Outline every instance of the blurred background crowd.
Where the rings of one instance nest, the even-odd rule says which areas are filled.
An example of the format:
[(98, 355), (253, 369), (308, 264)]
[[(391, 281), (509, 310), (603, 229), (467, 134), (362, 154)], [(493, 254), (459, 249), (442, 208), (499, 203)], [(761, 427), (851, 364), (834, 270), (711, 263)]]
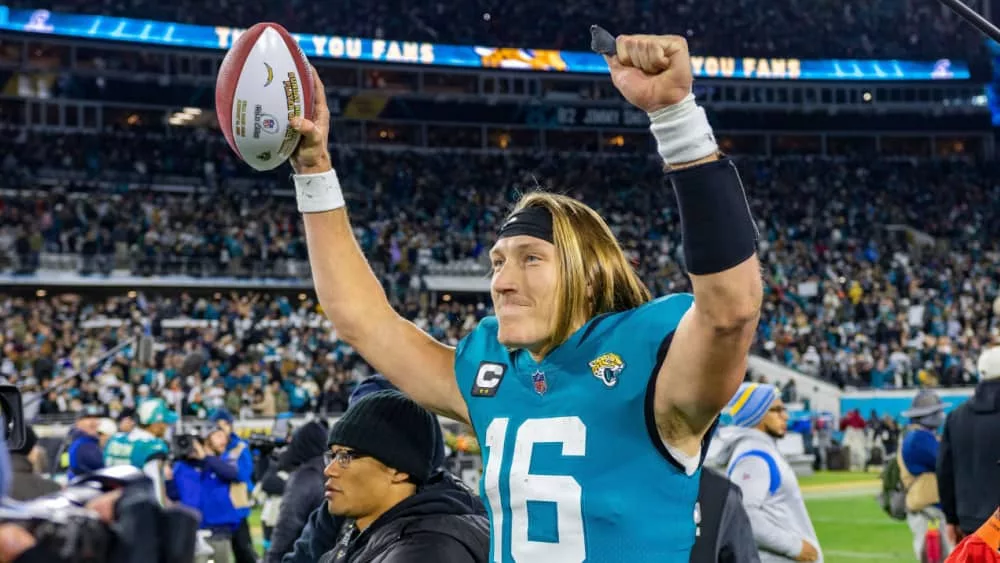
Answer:
[[(760, 228), (767, 294), (754, 352), (842, 387), (951, 386), (976, 383), (974, 359), (995, 334), (1000, 304), (997, 273), (998, 217), (989, 203), (1000, 196), (990, 166), (961, 161), (879, 162), (792, 157), (780, 160), (740, 159), (740, 166)], [(338, 169), (352, 201), (352, 219), (359, 240), (394, 304), (436, 337), (452, 345), (490, 311), (487, 294), (430, 292), (425, 277), (445, 272), (485, 277), (494, 229), (518, 193), (540, 188), (570, 194), (592, 204), (604, 213), (645, 282), (657, 294), (689, 290), (682, 266), (675, 201), (655, 161), (643, 156), (480, 156), (371, 151), (340, 152)], [(81, 363), (120, 342), (135, 325), (205, 320), (212, 325), (158, 329), (162, 349), (154, 364), (115, 369), (125, 407), (144, 385), (152, 393), (172, 392), (189, 404), (224, 400), (234, 411), (258, 403), (260, 393), (308, 395), (306, 403), (296, 399), (293, 409), (334, 410), (343, 404), (342, 388), (368, 373), (367, 365), (342, 344), (310, 296), (263, 292), (175, 294), (147, 290), (140, 293), (7, 296), (3, 302), (4, 375), (29, 378), (41, 390), (59, 366)], [(248, 191), (175, 193), (159, 189), (128, 190), (98, 189), (81, 180), (39, 193), (28, 179), (4, 176), (8, 188), (0, 202), (0, 259), (7, 273), (33, 274), (46, 263), (71, 262), (96, 283), (117, 271), (143, 276), (172, 275), (258, 277), (309, 280), (303, 235), (291, 197)], [(198, 348), (214, 359), (186, 381), (170, 378), (176, 359)], [(98, 397), (83, 389), (59, 391), (45, 409), (70, 410)], [(87, 149), (66, 138), (60, 150), (66, 173), (86, 167)], [(210, 169), (216, 152), (208, 140), (190, 151)], [(26, 175), (34, 173), (29, 160), (15, 166)], [(106, 163), (132, 166), (128, 156)], [(126, 321), (118, 327), (100, 326), (107, 320)], [(32, 134), (24, 146), (46, 140)]]

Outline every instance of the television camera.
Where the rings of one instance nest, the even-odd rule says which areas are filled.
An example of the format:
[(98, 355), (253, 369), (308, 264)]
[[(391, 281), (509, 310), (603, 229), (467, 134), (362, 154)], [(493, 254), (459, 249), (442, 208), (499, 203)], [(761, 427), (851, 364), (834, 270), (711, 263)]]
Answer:
[[(0, 523), (15, 524), (28, 531), (55, 563), (146, 563), (171, 562), (190, 563), (194, 561), (199, 517), (186, 509), (178, 507), (165, 508), (160, 506), (152, 481), (139, 469), (129, 466), (116, 466), (76, 478), (63, 491), (28, 502), (18, 502), (5, 497), (0, 503)], [(0, 387), (0, 406), (4, 427), (4, 436), (8, 448), (18, 449), (24, 446), (26, 433), (21, 394), (17, 387), (3, 383)], [(107, 523), (85, 505), (108, 492), (120, 491), (121, 495), (115, 504), (115, 522)], [(0, 475), (0, 483), (8, 482), (10, 475)]]
[(289, 443), (285, 436), (279, 436), (256, 433), (252, 433), (247, 439), (247, 443), (251, 450), (259, 452), (261, 456), (269, 456), (276, 451), (284, 447)]

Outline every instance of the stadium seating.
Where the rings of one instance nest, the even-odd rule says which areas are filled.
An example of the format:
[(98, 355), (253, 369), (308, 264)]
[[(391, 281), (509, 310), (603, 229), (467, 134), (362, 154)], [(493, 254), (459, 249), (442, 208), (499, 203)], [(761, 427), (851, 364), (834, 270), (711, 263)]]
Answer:
[[(993, 171), (969, 162), (877, 162), (791, 158), (774, 160), (743, 159), (739, 162), (759, 224), (768, 295), (754, 351), (765, 357), (844, 386), (954, 385), (975, 380), (972, 360), (994, 326), (999, 292), (993, 275), (1000, 224), (990, 204), (999, 189), (986, 181)], [(135, 179), (138, 152), (156, 143), (155, 137), (122, 144), (113, 138), (49, 137), (34, 132), (20, 141), (16, 167), (23, 175), (6, 174), (0, 216), (0, 258), (7, 272), (29, 274), (40, 269), (78, 268), (93, 276), (129, 274), (308, 278), (305, 249), (293, 200), (286, 194), (261, 195), (260, 189), (282, 188), (283, 174), (264, 176), (254, 192), (229, 189), (231, 159), (214, 137), (179, 138), (180, 155), (192, 155), (182, 168), (153, 158), (140, 178), (153, 189), (134, 191), (94, 187), (100, 178)], [(485, 294), (461, 299), (464, 305), (431, 302), (419, 282), (427, 274), (485, 275), (485, 255), (496, 224), (517, 193), (541, 187), (580, 197), (603, 211), (641, 274), (657, 294), (685, 290), (673, 196), (655, 160), (644, 156), (606, 157), (389, 153), (373, 150), (338, 153), (335, 158), (349, 196), (357, 235), (395, 304), (438, 338), (453, 343), (487, 311)], [(305, 369), (306, 381), (326, 374), (325, 347), (304, 358), (286, 344), (305, 318), (317, 325), (295, 340), (337, 341), (316, 311), (293, 314), (300, 304), (260, 295), (256, 307), (211, 297), (177, 299), (152, 296), (97, 300), (91, 297), (54, 307), (48, 299), (7, 299), (0, 324), (18, 351), (4, 366), (5, 374), (37, 371), (34, 362), (110, 347), (119, 328), (91, 328), (79, 337), (69, 328), (102, 317), (168, 319), (204, 318), (211, 309), (217, 319), (233, 319), (212, 329), (168, 330), (164, 345), (182, 355), (184, 336), (205, 342), (226, 341), (240, 347), (260, 344), (253, 326), (264, 321), (293, 358), (288, 370)], [(179, 193), (166, 181), (187, 171), (193, 193)], [(43, 335), (52, 329), (69, 338), (57, 354)], [(57, 157), (34, 162), (39, 146), (55, 143)], [(90, 160), (111, 144), (120, 154), (95, 166)], [(56, 192), (26, 192), (40, 183), (58, 187)], [(257, 366), (240, 358), (237, 365)]]
[[(900, 58), (933, 59), (960, 56), (967, 59), (982, 48), (982, 41), (971, 28), (933, 2), (901, 2), (887, 0), (859, 3), (802, 0), (713, 2), (648, 0), (607, 4), (579, 0), (555, 3), (501, 3), (484, 0), (445, 0), (416, 4), (398, 0), (374, 3), (363, 0), (342, 0), (334, 11), (322, 2), (227, 2), (212, 4), (188, 0), (160, 4), (136, 0), (105, 2), (90, 0), (63, 0), (44, 6), (56, 11), (123, 16), (201, 24), (247, 27), (261, 21), (278, 21), (294, 31), (439, 43), (583, 50), (589, 47), (588, 25), (599, 22), (616, 33), (673, 33), (688, 36), (694, 53), (733, 56), (768, 56), (810, 58)], [(36, 1), (18, 0), (8, 3), (15, 8), (38, 8)]]

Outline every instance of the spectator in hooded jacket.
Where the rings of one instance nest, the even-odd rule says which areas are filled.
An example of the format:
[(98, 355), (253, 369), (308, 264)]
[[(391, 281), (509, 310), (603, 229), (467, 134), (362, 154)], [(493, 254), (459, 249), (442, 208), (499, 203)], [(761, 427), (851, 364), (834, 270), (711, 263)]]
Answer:
[(428, 561), (439, 563), (484, 563), (488, 561), (490, 541), (489, 522), (450, 491), (431, 487), (421, 488), (432, 475), (437, 420), (431, 413), (397, 391), (378, 391), (356, 402), (332, 427), (328, 439), (328, 463), (325, 468), (327, 505), (331, 514), (348, 517), (350, 522), (337, 545), (318, 559), (319, 563), (422, 563)]
[(281, 455), (278, 461), (278, 471), (290, 473), (284, 489), (276, 525), (271, 535), (271, 543), (265, 558), (265, 563), (279, 563), (284, 555), (292, 551), (293, 544), (300, 535), (312, 510), (324, 500), (324, 475), (328, 428), (323, 421), (310, 421), (295, 431), (288, 447)]
[[(345, 517), (331, 515), (325, 500), (311, 514), (300, 537), (295, 543), (293, 551), (285, 556), (281, 563), (315, 563), (320, 556), (334, 548), (341, 533)], [(485, 516), (485, 508), (480, 498), (456, 477), (442, 468), (445, 461), (444, 441), (440, 426), (435, 425), (435, 446), (432, 464), (436, 469), (423, 488), (437, 490), (466, 505), (470, 511)], [(357, 386), (349, 398), (349, 405), (353, 405), (363, 397), (381, 390), (396, 390), (394, 386), (380, 374), (366, 379)]]
[(957, 407), (947, 416), (937, 459), (936, 469), (941, 507), (947, 523), (945, 531), (946, 539), (953, 544), (980, 528), (1000, 503), (1000, 434), (997, 430), (1000, 419), (1000, 345), (988, 349), (981, 354), (978, 363), (980, 381), (970, 399)]
[(775, 387), (768, 384), (744, 383), (728, 404), (722, 415), (731, 425), (721, 429), (716, 437), (723, 445), (722, 457), (727, 460), (727, 472), (729, 479), (739, 487), (742, 493), (744, 506), (751, 523), (761, 563), (782, 563), (792, 561), (823, 561), (823, 553), (802, 496), (794, 470), (780, 453), (776, 442), (786, 434), (788, 417), (787, 410)]

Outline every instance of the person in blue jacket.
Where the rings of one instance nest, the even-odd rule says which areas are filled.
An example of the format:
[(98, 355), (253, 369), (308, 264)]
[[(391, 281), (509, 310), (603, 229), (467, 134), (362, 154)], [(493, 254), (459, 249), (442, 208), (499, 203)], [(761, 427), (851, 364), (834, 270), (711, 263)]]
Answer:
[(210, 531), (212, 535), (206, 540), (214, 553), (214, 561), (227, 562), (231, 560), (230, 554), (235, 552), (233, 544), (241, 526), (246, 520), (248, 509), (236, 506), (231, 495), (232, 484), (240, 478), (237, 457), (227, 457), (225, 451), (228, 436), (220, 430), (212, 430), (203, 443), (196, 440), (192, 445), (192, 452), (188, 458), (175, 461), (168, 473), (167, 494), (171, 499), (198, 511), (201, 515), (200, 529)]
[(242, 516), (239, 526), (232, 538), (232, 546), (236, 563), (256, 563), (257, 557), (248, 522), (251, 505), (248, 492), (252, 490), (253, 458), (248, 444), (233, 432), (233, 417), (226, 409), (218, 409), (210, 417), (220, 432), (210, 434), (207, 446), (210, 454), (214, 453), (227, 462), (227, 469), (215, 473), (230, 486), (230, 498), (234, 504), (233, 509)]
[(104, 457), (98, 434), (98, 427), (100, 420), (100, 416), (96, 411), (85, 410), (79, 416), (70, 434), (70, 444), (68, 450), (68, 462), (67, 479), (71, 480), (76, 477), (104, 468)]
[[(941, 508), (937, 480), (936, 467), (939, 450), (938, 430), (944, 423), (946, 406), (934, 390), (924, 389), (915, 396), (910, 408), (900, 413), (911, 422), (903, 439), (899, 455), (900, 476), (906, 495), (907, 522), (912, 533), (914, 554), (918, 561), (922, 559), (928, 530), (934, 527), (943, 528), (946, 523), (944, 514)], [(941, 535), (942, 554), (947, 557), (954, 547), (947, 535)]]

